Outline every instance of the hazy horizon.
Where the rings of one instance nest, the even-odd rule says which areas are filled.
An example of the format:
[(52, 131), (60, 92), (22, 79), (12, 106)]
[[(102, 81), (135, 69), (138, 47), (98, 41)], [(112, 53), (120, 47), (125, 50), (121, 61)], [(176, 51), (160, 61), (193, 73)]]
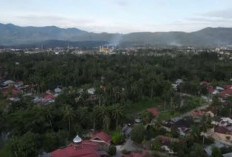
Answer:
[(63, 28), (76, 28), (91, 32), (123, 33), (138, 32), (165, 32), (174, 31), (193, 32), (208, 27), (232, 27), (232, 1), (224, 0), (219, 1), (217, 0), (203, 0), (199, 2), (192, 0), (187, 1), (183, 0), (172, 0), (168, 1), (160, 0), (147, 0), (146, 2), (139, 0), (88, 0), (84, 1), (66, 0), (51, 0), (47, 1), (43, 0), (32, 0), (34, 1), (26, 0), (12, 0), (6, 1), (0, 0), (1, 4), (0, 9), (1, 16), (0, 23), (10, 23), (21, 26), (55, 26)]

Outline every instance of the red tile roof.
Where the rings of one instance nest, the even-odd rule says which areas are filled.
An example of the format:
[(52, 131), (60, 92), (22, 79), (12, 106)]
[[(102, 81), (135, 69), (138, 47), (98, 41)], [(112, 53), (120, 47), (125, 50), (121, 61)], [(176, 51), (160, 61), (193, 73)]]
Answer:
[(206, 111), (204, 110), (195, 110), (191, 112), (191, 115), (194, 117), (200, 117), (204, 115)]
[(214, 91), (214, 89), (215, 88), (212, 87), (208, 88), (208, 92), (211, 93), (215, 92)]
[(98, 153), (98, 145), (95, 143), (88, 141), (82, 141), (81, 144), (75, 145), (71, 145), (64, 148), (58, 149), (50, 153), (51, 155), (51, 157), (100, 157), (100, 155)]
[(78, 149), (73, 146), (69, 146), (67, 147), (62, 149), (58, 149), (52, 152), (51, 153), (51, 157), (100, 157), (97, 152), (97, 151), (90, 149), (85, 149), (87, 148), (82, 149)]
[(98, 146), (99, 148), (98, 144), (90, 141), (84, 140), (86, 141), (83, 141), (81, 142), (82, 148), (91, 148), (95, 150), (98, 150)]
[(105, 143), (110, 144), (111, 143), (111, 139), (110, 135), (106, 134), (108, 133), (103, 132), (99, 132), (99, 133), (94, 134), (91, 139), (92, 140), (98, 140), (98, 139), (105, 142)]
[(158, 116), (159, 115), (159, 111), (154, 108), (149, 108), (146, 110), (154, 115), (152, 116)]
[(54, 95), (50, 93), (46, 93), (43, 98), (46, 99), (55, 99), (55, 96)]
[(132, 152), (131, 154), (127, 155), (123, 155), (123, 157), (144, 157), (148, 155), (148, 153), (147, 152), (137, 153)]
[(225, 85), (224, 88), (227, 89), (231, 89), (232, 87), (232, 85)]
[(3, 96), (7, 96), (5, 95), (10, 94), (14, 96), (20, 93), (20, 90), (19, 90), (15, 88), (10, 88), (6, 87), (8, 88), (3, 88), (1, 92), (2, 92)]
[(232, 131), (228, 130), (226, 127), (222, 126), (219, 126), (214, 128), (214, 132), (221, 133), (221, 134), (225, 134), (232, 135)]
[(219, 93), (219, 96), (223, 98), (227, 98), (225, 97), (232, 95), (232, 89), (228, 88), (230, 89), (226, 89)]
[(206, 81), (203, 81), (199, 84), (202, 85), (209, 85), (210, 83)]
[(162, 144), (169, 145), (171, 143), (171, 139), (169, 137), (161, 135), (160, 135), (156, 137)]

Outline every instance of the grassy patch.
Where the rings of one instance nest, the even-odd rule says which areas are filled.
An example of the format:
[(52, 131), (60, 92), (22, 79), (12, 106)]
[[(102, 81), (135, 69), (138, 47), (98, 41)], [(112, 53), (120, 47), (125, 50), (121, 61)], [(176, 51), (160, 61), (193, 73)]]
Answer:
[(144, 99), (136, 103), (132, 104), (128, 106), (126, 111), (129, 113), (134, 113), (132, 114), (136, 113), (146, 110), (148, 108), (152, 107), (156, 107), (161, 104), (162, 104), (162, 100), (161, 102), (160, 98), (146, 98), (148, 99)]
[(10, 151), (10, 147), (7, 145), (6, 145), (0, 149), (0, 157), (12, 157), (12, 155)]
[(162, 120), (168, 120), (174, 117), (176, 117), (180, 115), (182, 113), (180, 113), (176, 111), (162, 111), (164, 112), (160, 112), (160, 113), (157, 118), (157, 119)]

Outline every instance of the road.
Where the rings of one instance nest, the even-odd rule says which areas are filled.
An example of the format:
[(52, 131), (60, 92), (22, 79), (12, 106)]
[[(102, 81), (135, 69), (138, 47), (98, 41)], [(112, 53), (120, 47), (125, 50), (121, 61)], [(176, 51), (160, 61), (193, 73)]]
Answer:
[(195, 108), (190, 111), (183, 114), (177, 117), (170, 119), (173, 121), (177, 121), (184, 118), (185, 117), (190, 116), (193, 111), (196, 110), (200, 110), (208, 108), (210, 105), (209, 104), (205, 104), (205, 105)]

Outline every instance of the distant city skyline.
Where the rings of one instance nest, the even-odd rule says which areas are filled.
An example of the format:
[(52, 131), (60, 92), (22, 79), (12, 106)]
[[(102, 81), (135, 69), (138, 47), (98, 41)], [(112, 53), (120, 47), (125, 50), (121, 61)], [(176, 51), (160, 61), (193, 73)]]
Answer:
[(0, 0), (0, 23), (11, 23), (22, 26), (55, 26), (65, 28), (73, 27), (92, 32), (126, 33), (135, 32), (142, 32), (179, 31), (192, 32), (207, 27), (232, 27), (232, 0), (203, 0), (199, 1), (193, 0), (81, 0), (4, 0)]

